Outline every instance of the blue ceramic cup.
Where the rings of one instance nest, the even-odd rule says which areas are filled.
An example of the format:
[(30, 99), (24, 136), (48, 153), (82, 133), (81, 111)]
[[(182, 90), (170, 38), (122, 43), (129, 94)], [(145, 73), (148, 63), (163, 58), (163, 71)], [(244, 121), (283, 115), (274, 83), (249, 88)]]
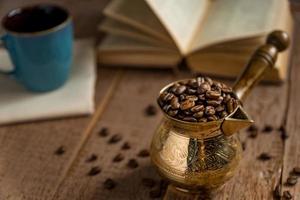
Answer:
[(70, 67), (72, 61), (73, 27), (71, 17), (67, 10), (56, 5), (48, 4), (38, 4), (40, 5), (29, 6), (15, 9), (9, 12), (2, 20), (2, 26), (5, 32), (1, 37), (4, 46), (8, 51), (11, 60), (14, 66), (13, 70), (9, 72), (2, 71), (4, 72), (2, 73), (11, 74), (22, 84), (29, 90), (40, 92), (50, 91), (58, 88), (64, 84), (68, 78)]

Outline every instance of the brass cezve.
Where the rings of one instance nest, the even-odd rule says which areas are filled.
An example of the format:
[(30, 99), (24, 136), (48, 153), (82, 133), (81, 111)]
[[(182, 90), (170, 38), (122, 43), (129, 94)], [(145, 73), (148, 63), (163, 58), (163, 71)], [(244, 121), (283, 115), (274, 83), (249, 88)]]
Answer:
[[(164, 118), (153, 137), (150, 151), (152, 161), (161, 176), (168, 180), (174, 187), (182, 191), (191, 192), (197, 192), (200, 190), (206, 190), (208, 191), (217, 189), (233, 176), (242, 157), (242, 150), (241, 145), (236, 133), (241, 129), (250, 125), (253, 121), (244, 110), (242, 106), (238, 106), (232, 113), (222, 120), (207, 122), (188, 122), (179, 120), (171, 117), (165, 114)], [(279, 31), (274, 31), (268, 36), (266, 44), (257, 49), (236, 82), (233, 88), (237, 97), (243, 102), (246, 97), (255, 84), (260, 80), (267, 68), (273, 67), (277, 57), (278, 52), (285, 50), (289, 44), (289, 37), (285, 32)], [(170, 85), (168, 85), (159, 92), (164, 92)]]

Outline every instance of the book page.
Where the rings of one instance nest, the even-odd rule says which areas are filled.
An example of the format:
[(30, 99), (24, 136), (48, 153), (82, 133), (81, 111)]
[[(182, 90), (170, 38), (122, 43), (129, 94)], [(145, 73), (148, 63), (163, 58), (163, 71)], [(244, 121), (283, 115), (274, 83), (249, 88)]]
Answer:
[(106, 17), (101, 23), (98, 27), (98, 29), (105, 32), (109, 34), (119, 35), (125, 37), (129, 37), (129, 38), (152, 44), (160, 45), (164, 47), (167, 47), (178, 50), (174, 43), (173, 45), (166, 42), (164, 42), (156, 38), (152, 37), (148, 34), (145, 32), (141, 31), (141, 30), (129, 25), (115, 20), (108, 17)]
[(281, 17), (287, 9), (288, 0), (284, 0), (222, 0), (215, 0), (211, 5), (207, 16), (194, 42), (193, 50), (197, 50), (206, 46), (230, 40), (235, 40), (248, 37), (263, 35), (278, 27), (276, 24), (280, 23)]
[(112, 0), (104, 10), (104, 14), (109, 17), (115, 20), (134, 27), (142, 31), (147, 33), (151, 36), (171, 44), (174, 43), (172, 38), (170, 36), (167, 31), (158, 19), (144, 0), (129, 0), (131, 1), (123, 0)]
[(189, 52), (190, 43), (199, 27), (204, 16), (208, 8), (209, 0), (145, 0), (149, 5), (167, 29), (177, 45), (182, 54), (185, 54)]

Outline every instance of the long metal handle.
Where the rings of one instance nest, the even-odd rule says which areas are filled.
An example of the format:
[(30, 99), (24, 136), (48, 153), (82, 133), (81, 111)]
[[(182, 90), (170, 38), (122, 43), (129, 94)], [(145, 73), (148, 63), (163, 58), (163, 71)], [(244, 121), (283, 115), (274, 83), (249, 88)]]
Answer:
[(263, 76), (265, 71), (269, 68), (273, 68), (277, 58), (278, 52), (284, 51), (289, 45), (290, 41), (289, 37), (287, 33), (282, 31), (274, 31), (268, 35), (267, 39), (265, 44), (258, 48), (253, 55), (234, 85), (233, 89), (240, 100), (243, 102), (249, 93), (256, 84), (260, 81)]

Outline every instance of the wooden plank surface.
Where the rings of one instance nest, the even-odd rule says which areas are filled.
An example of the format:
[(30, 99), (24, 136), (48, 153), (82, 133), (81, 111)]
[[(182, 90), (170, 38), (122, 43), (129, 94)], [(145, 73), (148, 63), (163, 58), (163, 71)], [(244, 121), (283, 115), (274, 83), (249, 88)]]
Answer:
[[(30, 123), (0, 127), (0, 199), (6, 199), (47, 199), (52, 196), (62, 179), (67, 172), (79, 149), (82, 145), (82, 141), (87, 137), (85, 130), (89, 126), (93, 117), (79, 117), (75, 118), (48, 121), (36, 123)], [(97, 81), (97, 91), (96, 100), (98, 106), (102, 106), (101, 101), (105, 96), (111, 85), (116, 72), (102, 69), (99, 73), (102, 81)], [(65, 146), (66, 152), (64, 155), (58, 156), (54, 154), (55, 150), (62, 145)]]
[[(146, 116), (144, 110), (147, 105), (154, 103), (159, 91), (163, 86), (171, 81), (171, 77), (168, 73), (158, 72), (128, 71), (124, 75), (107, 109), (106, 109), (91, 136), (78, 157), (68, 176), (57, 191), (54, 200), (61, 200), (69, 199), (78, 200), (107, 199), (149, 199), (149, 190), (141, 185), (141, 177), (153, 178), (159, 182), (159, 178), (154, 170), (149, 158), (137, 158), (138, 152), (143, 149), (148, 149), (151, 141), (152, 135), (161, 119), (161, 112), (154, 116)], [(108, 178), (112, 178), (117, 182), (117, 186), (114, 190), (110, 191), (103, 188), (103, 182)], [(101, 166), (102, 172), (96, 176), (86, 176), (92, 166)], [(114, 134), (120, 134), (123, 139), (116, 144), (108, 144), (109, 139)], [(128, 160), (133, 158), (137, 159), (139, 167), (135, 169), (131, 169), (126, 166)], [(110, 135), (103, 138), (98, 135), (99, 129), (106, 127), (110, 130)], [(118, 163), (112, 162), (113, 157), (119, 153), (123, 153), (125, 159)], [(93, 153), (99, 156), (97, 161), (87, 164), (86, 159)], [(131, 149), (126, 151), (121, 149), (122, 144), (126, 141), (130, 143)]]
[[(293, 67), (291, 71), (289, 95), (288, 107), (286, 121), (285, 125), (286, 131), (289, 136), (287, 140), (285, 140), (284, 147), (284, 152), (283, 156), (284, 160), (283, 166), (282, 187), (283, 185), (282, 192), (289, 190), (294, 197), (294, 199), (300, 199), (300, 184), (298, 183), (295, 187), (287, 186), (286, 181), (292, 171), (294, 167), (300, 167), (300, 136), (299, 132), (300, 128), (300, 111), (299, 107), (300, 99), (300, 94), (299, 90), (300, 84), (300, 56), (299, 58), (300, 50), (300, 38), (295, 38), (294, 44), (295, 48), (294, 50), (294, 54), (299, 56), (295, 56), (292, 62)], [(299, 35), (300, 31), (299, 26), (295, 35)]]

